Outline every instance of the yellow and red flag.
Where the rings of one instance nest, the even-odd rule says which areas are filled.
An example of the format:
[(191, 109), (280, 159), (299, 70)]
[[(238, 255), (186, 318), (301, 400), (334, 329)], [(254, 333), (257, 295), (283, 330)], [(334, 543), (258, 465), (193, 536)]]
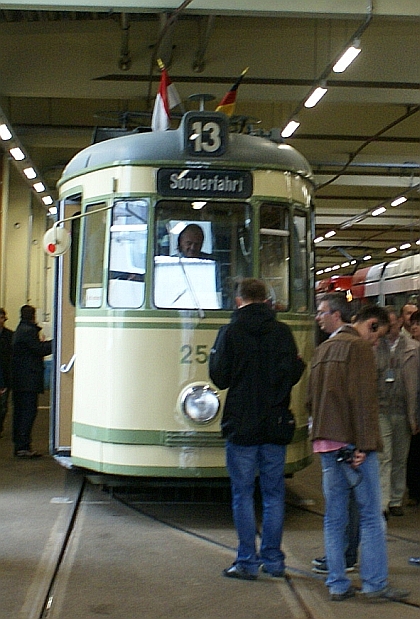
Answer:
[(181, 103), (181, 100), (175, 87), (172, 83), (165, 68), (163, 66), (159, 88), (156, 98), (152, 116), (151, 127), (153, 131), (164, 131), (170, 128), (170, 110)]
[(238, 88), (249, 68), (248, 66), (241, 74), (229, 91), (225, 95), (219, 104), (216, 109), (217, 112), (222, 112), (229, 116), (233, 114), (235, 108), (236, 102), (236, 96)]

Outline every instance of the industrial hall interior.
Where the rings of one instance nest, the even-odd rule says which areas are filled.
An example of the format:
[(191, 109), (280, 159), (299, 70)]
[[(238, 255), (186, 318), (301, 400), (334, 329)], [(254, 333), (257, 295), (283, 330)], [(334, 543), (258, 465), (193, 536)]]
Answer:
[[(370, 273), (385, 276), (388, 262), (419, 264), (417, 275), (409, 280), (420, 299), (420, 0), (79, 0), (11, 0), (0, 4), (0, 313), (15, 332), (25, 305), (35, 309), (44, 351), (50, 351), (43, 364), (44, 393), (39, 395), (31, 445), (23, 459), (14, 450), (13, 398), (1, 393), (7, 412), (0, 440), (0, 528), (0, 618), (23, 619), (130, 619), (311, 618), (414, 619), (419, 617), (420, 505), (404, 503), (401, 516), (384, 511), (389, 575), (391, 586), (411, 593), (376, 606), (363, 599), (361, 558), (346, 568), (351, 594), (334, 603), (325, 586), (324, 503), (320, 457), (312, 452), (306, 397), (309, 368), (317, 341), (316, 286), (337, 276), (365, 283)], [(255, 583), (221, 577), (234, 556), (237, 543), (220, 421), (227, 391), (211, 383), (208, 364), (219, 329), (232, 319), (236, 277), (260, 277), (271, 283), (271, 304), (292, 334), (304, 366), (290, 398), (297, 426), (285, 453), (284, 567), (278, 575), (260, 570)], [(189, 257), (181, 241), (198, 230), (197, 252)]]
[[(40, 310), (43, 323), (50, 321), (52, 262), (44, 256), (42, 241), (45, 229), (53, 224), (49, 212), (57, 198), (57, 183), (67, 163), (80, 150), (92, 143), (102, 128), (150, 131), (152, 111), (160, 80), (159, 58), (164, 64), (182, 102), (171, 110), (174, 129), (182, 112), (200, 108), (215, 110), (220, 101), (247, 68), (236, 94), (236, 107), (230, 119), (231, 129), (271, 137), (294, 147), (307, 159), (313, 171), (315, 183), (315, 237), (323, 239), (316, 244), (315, 267), (320, 272), (335, 266), (337, 274), (351, 274), (356, 263), (368, 266), (388, 260), (386, 250), (397, 247), (393, 259), (414, 251), (420, 235), (418, 212), (419, 197), (420, 121), (420, 12), (418, 0), (375, 0), (309, 1), (263, 0), (256, 5), (245, 0), (173, 1), (129, 3), (123, 0), (117, 3), (81, 3), (71, 8), (68, 3), (10, 2), (0, 5), (0, 123), (14, 134), (11, 140), (0, 139), (2, 150), (0, 281), (0, 301), (7, 309), (11, 326), (17, 325), (19, 308), (27, 299)], [(350, 47), (356, 51), (353, 62), (339, 73), (332, 70), (338, 58)], [(322, 98), (307, 108), (307, 100), (319, 87)], [(291, 120), (299, 125), (289, 137), (281, 137)], [(26, 159), (15, 160), (11, 148), (20, 148)], [(400, 196), (407, 198), (402, 204), (390, 206)]]

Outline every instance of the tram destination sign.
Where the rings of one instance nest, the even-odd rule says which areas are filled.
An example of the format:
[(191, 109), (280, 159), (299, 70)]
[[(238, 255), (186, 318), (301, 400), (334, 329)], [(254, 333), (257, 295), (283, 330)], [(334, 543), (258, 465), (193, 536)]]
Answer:
[(253, 187), (253, 181), (251, 172), (246, 171), (213, 170), (193, 169), (159, 169), (157, 175), (157, 185), (158, 193), (165, 197), (206, 198), (238, 198), (243, 199), (248, 198), (252, 195)]

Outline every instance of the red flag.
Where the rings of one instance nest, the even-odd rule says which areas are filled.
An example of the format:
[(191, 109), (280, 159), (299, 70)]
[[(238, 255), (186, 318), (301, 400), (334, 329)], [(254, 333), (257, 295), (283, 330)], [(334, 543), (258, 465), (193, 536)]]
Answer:
[(162, 70), (160, 83), (154, 106), (151, 125), (153, 131), (164, 131), (170, 128), (170, 110), (181, 103), (181, 100), (174, 85), (173, 85), (165, 68), (162, 69)]
[(239, 77), (231, 88), (225, 95), (219, 104), (216, 109), (217, 112), (222, 112), (229, 116), (233, 114), (235, 108), (236, 102), (236, 98), (237, 90), (243, 78), (247, 72), (249, 68), (246, 68)]

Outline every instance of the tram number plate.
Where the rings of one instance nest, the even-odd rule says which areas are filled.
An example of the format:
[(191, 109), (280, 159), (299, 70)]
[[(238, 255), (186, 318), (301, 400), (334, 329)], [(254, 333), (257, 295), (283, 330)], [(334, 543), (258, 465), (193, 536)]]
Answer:
[(228, 134), (228, 122), (225, 114), (213, 112), (188, 112), (184, 118), (184, 143), (185, 149), (189, 155), (195, 155), (209, 157), (216, 157), (225, 153)]
[(180, 351), (181, 355), (180, 364), (191, 364), (194, 362), (201, 364), (207, 363), (209, 355), (208, 354), (208, 346), (203, 344), (199, 344), (195, 346), (186, 344), (181, 347)]

